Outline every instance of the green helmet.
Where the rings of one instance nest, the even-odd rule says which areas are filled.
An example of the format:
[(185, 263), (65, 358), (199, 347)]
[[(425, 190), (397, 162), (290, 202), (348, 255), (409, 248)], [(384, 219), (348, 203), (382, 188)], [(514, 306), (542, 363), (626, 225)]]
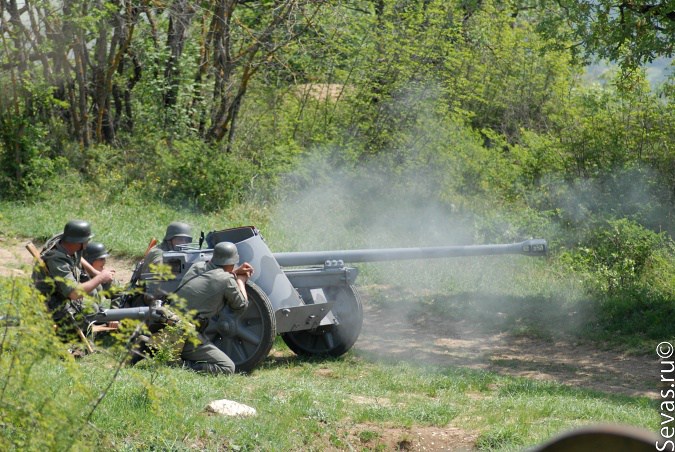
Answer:
[(221, 242), (215, 245), (211, 261), (214, 265), (219, 266), (230, 265), (234, 264), (235, 266), (239, 261), (239, 256), (238, 251), (236, 247), (233, 243), (229, 242)]
[(191, 226), (185, 223), (179, 222), (171, 222), (167, 228), (165, 236), (163, 241), (168, 241), (176, 237), (186, 237), (192, 240), (191, 230)]
[(94, 242), (90, 242), (86, 247), (82, 256), (90, 263), (98, 259), (108, 258), (109, 254), (105, 247), (102, 243)]
[(82, 220), (71, 220), (65, 225), (62, 240), (71, 243), (86, 243), (94, 236), (91, 232), (91, 224)]

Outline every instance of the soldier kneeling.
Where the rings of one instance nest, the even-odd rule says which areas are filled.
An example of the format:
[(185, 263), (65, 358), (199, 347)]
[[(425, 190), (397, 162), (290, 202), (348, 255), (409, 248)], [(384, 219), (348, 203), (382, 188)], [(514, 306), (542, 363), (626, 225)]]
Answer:
[(186, 309), (191, 312), (196, 312), (197, 327), (198, 335), (196, 343), (188, 341), (182, 349), (181, 356), (186, 366), (197, 371), (212, 373), (234, 373), (235, 365), (231, 359), (205, 336), (204, 332), (208, 324), (208, 319), (219, 313), (226, 305), (237, 313), (247, 309), (248, 303), (245, 285), (254, 270), (248, 262), (234, 268), (239, 261), (238, 248), (231, 242), (222, 242), (215, 245), (211, 261), (195, 263), (185, 275), (176, 295), (186, 301)]

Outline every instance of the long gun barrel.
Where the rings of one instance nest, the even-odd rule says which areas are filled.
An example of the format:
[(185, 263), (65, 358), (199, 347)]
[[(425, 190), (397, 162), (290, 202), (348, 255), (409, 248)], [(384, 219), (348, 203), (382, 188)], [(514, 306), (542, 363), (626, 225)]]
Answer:
[(274, 257), (281, 267), (311, 265), (323, 265), (326, 261), (333, 260), (342, 261), (346, 263), (354, 263), (437, 258), (472, 256), (518, 254), (529, 256), (544, 256), (547, 252), (547, 241), (542, 239), (531, 239), (518, 243), (506, 244), (456, 246), (410, 248), (371, 249), (355, 250), (317, 251), (309, 252), (287, 252), (273, 253)]

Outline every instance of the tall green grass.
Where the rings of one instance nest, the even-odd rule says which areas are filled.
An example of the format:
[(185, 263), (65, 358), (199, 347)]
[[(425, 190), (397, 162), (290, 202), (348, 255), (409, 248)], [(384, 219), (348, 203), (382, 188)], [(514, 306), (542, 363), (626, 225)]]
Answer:
[(29, 238), (41, 243), (54, 234), (62, 232), (66, 222), (72, 219), (82, 219), (90, 222), (95, 236), (93, 240), (102, 242), (117, 255), (127, 257), (140, 257), (153, 237), (161, 241), (168, 224), (173, 221), (182, 221), (192, 225), (195, 243), (199, 238), (199, 233), (250, 224), (263, 228), (266, 223), (265, 209), (257, 206), (236, 205), (226, 211), (209, 214), (204, 214), (190, 208), (180, 209), (173, 208), (159, 202), (137, 198), (133, 193), (126, 194), (123, 200), (111, 204), (103, 192), (89, 197), (79, 196), (76, 192), (74, 196), (55, 196), (43, 201), (28, 201), (0, 202), (0, 225), (5, 235)]

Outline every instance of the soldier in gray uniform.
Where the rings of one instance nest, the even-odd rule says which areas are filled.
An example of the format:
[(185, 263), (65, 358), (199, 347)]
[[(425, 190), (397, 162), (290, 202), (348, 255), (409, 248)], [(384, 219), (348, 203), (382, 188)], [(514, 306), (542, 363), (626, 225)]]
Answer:
[[(88, 243), (83, 252), (82, 256), (86, 261), (90, 263), (93, 268), (100, 272), (105, 268), (106, 260), (109, 254), (105, 247), (102, 243), (94, 242)], [(101, 285), (96, 290), (102, 291), (106, 291), (110, 289), (112, 285), (112, 281)], [(81, 276), (80, 281), (85, 282), (92, 278), (88, 275), (85, 271)]]
[(92, 236), (90, 223), (80, 220), (71, 220), (65, 225), (63, 233), (55, 236), (47, 242), (41, 256), (44, 263), (44, 267), (37, 266), (33, 273), (33, 280), (37, 288), (46, 298), (47, 306), (59, 328), (58, 333), (64, 338), (74, 331), (75, 320), (81, 314), (83, 307), (82, 299), (84, 295), (92, 292), (100, 285), (109, 283), (114, 278), (114, 271), (104, 269), (91, 277), (87, 282), (79, 282), (82, 271), (81, 262), (82, 253)]
[[(173, 222), (168, 225), (163, 241), (152, 248), (144, 258), (136, 272), (140, 276), (144, 274), (151, 273), (150, 265), (158, 265), (163, 263), (163, 258), (164, 252), (177, 250), (180, 245), (188, 244), (192, 242), (191, 226), (185, 223), (179, 222)], [(144, 294), (139, 294), (128, 301), (128, 307), (155, 306), (154, 298), (159, 287), (158, 283), (145, 280), (139, 283), (144, 286)]]
[(192, 242), (191, 226), (185, 223), (177, 222), (171, 222), (167, 228), (163, 241), (151, 249), (143, 260), (140, 272), (141, 274), (150, 272), (150, 264), (157, 265), (163, 263), (163, 252), (176, 250), (179, 245), (188, 244)]
[[(84, 259), (98, 272), (102, 271), (105, 267), (107, 257), (109, 256), (109, 252), (103, 244), (98, 242), (90, 242), (85, 248), (82, 257)], [(109, 300), (105, 297), (109, 297), (113, 295), (116, 288), (113, 285), (116, 281), (112, 281), (100, 285), (92, 292), (89, 294), (99, 299), (101, 303), (110, 301), (110, 308), (120, 308), (117, 300)], [(91, 279), (90, 275), (84, 271), (80, 277), (80, 282), (85, 282)]]
[(203, 334), (209, 319), (221, 311), (225, 306), (229, 306), (234, 312), (241, 312), (247, 308), (248, 302), (245, 286), (254, 269), (249, 263), (243, 263), (241, 266), (234, 268), (240, 259), (235, 244), (228, 242), (220, 242), (214, 248), (212, 259), (207, 262), (200, 262), (193, 265), (184, 276), (181, 284), (175, 294), (186, 300), (186, 309), (190, 311), (196, 311), (196, 316), (199, 345), (188, 342), (184, 345), (181, 355), (185, 365), (193, 370), (216, 374), (223, 373), (232, 374), (235, 369), (235, 364), (225, 353), (218, 348)]

